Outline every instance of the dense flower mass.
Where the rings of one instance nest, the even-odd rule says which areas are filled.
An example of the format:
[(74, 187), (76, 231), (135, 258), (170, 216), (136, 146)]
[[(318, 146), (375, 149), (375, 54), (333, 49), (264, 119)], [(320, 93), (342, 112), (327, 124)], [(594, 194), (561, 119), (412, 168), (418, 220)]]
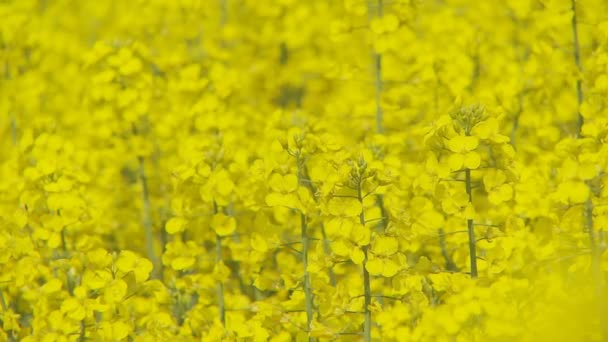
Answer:
[(608, 321), (606, 230), (608, 223), (608, 4), (605, 0), (97, 0), (0, 0), (0, 341), (607, 341)]

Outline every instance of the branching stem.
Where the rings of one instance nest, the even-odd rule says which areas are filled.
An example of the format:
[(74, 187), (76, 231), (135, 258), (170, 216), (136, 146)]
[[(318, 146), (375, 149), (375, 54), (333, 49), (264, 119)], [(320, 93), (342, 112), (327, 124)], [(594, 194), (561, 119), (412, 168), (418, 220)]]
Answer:
[[(467, 219), (469, 247), (470, 257), (471, 278), (477, 278), (478, 274), (477, 268), (476, 243), (473, 219)], [(469, 198), (469, 202), (472, 206), (472, 197), (471, 174), (471, 170), (467, 168), (465, 171), (466, 183), (466, 188), (467, 194)]]
[(138, 155), (139, 169), (139, 178), (142, 185), (143, 221), (147, 258), (152, 262), (154, 268), (153, 269), (151, 277), (154, 279), (159, 279), (160, 261), (155, 251), (154, 242), (154, 235), (149, 188), (145, 168), (145, 162), (144, 157)]
[[(368, 259), (368, 247), (367, 245), (363, 247), (364, 258), (363, 265), (364, 296), (364, 331), (363, 333), (365, 342), (371, 342), (372, 318), (370, 308), (372, 295), (371, 294), (370, 276), (368, 270), (367, 272), (366, 266)], [(358, 197), (361, 207), (361, 211), (359, 216), (361, 225), (365, 225), (366, 220), (365, 219), (362, 192), (362, 180), (360, 177), (357, 188)]]
[[(580, 55), (580, 48), (578, 32), (577, 14), (576, 5), (576, 0), (571, 0), (572, 14), (572, 26), (573, 42), (574, 46), (573, 55), (576, 66), (579, 73), (582, 73), (583, 69), (581, 60)], [(583, 95), (581, 75), (578, 75), (576, 83), (577, 93), (577, 100), (578, 104), (577, 111), (578, 118), (577, 127), (577, 135), (580, 137), (582, 128), (584, 121), (584, 119), (580, 112), (580, 106), (583, 101)]]

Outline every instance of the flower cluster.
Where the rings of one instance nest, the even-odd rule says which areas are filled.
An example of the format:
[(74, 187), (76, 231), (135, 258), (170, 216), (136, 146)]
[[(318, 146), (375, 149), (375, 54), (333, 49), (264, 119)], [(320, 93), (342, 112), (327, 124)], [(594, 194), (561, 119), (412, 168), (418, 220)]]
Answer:
[(608, 228), (608, 100), (608, 5), (602, 0), (417, 1), (413, 0), (227, 0), (67, 1), (9, 0), (0, 4), (0, 341), (603, 341), (608, 339), (607, 257), (605, 232)]

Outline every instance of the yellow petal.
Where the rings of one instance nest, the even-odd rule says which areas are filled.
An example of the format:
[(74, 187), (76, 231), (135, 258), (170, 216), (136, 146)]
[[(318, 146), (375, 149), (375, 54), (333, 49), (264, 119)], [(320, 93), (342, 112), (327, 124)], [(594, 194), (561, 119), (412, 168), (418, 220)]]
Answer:
[(48, 294), (56, 292), (60, 290), (62, 286), (62, 282), (58, 279), (57, 278), (53, 278), (43, 285), (41, 289), (46, 294)]
[(345, 256), (349, 255), (349, 253), (352, 247), (352, 244), (351, 244), (346, 241), (342, 239), (334, 241), (331, 245), (330, 245), (333, 252), (337, 255), (341, 256)]
[(284, 204), (284, 195), (280, 193), (274, 192), (269, 194), (268, 194), (265, 199), (266, 204), (271, 207), (280, 206)]
[(359, 224), (354, 224), (351, 233), (351, 240), (357, 244), (359, 246), (364, 246), (369, 244), (370, 243), (371, 235), (371, 230), (363, 225)]
[(350, 258), (356, 265), (360, 265), (362, 264), (365, 257), (364, 253), (363, 252), (359, 247), (355, 246), (354, 245), (350, 252)]
[(255, 250), (259, 252), (264, 253), (268, 251), (269, 247), (267, 242), (260, 234), (254, 233), (253, 235), (252, 233), (251, 243), (251, 247)]
[(351, 233), (352, 229), (355, 224), (351, 219), (337, 218), (333, 218), (326, 223), (324, 227), (325, 227), (325, 232), (328, 238), (332, 239), (349, 237)]
[(388, 236), (377, 236), (373, 242), (372, 247), (374, 254), (384, 256), (390, 256), (398, 251), (398, 242), (396, 238)]
[(584, 203), (588, 199), (590, 192), (588, 186), (584, 183), (579, 181), (573, 182), (568, 183), (567, 188), (569, 192), (568, 196), (569, 200), (573, 203)]
[(226, 215), (222, 213), (218, 213), (213, 216), (211, 222), (211, 226), (218, 236), (226, 236), (232, 234), (236, 229), (236, 222), (235, 218)]
[(370, 275), (378, 275), (382, 274), (383, 270), (383, 264), (380, 258), (375, 258), (367, 261), (365, 267), (367, 271), (368, 271)]
[(298, 179), (295, 175), (291, 174), (288, 174), (283, 177), (284, 181), (284, 188), (286, 192), (292, 192), (298, 189)]
[(361, 205), (356, 198), (346, 197), (335, 197), (331, 198), (328, 204), (328, 210), (330, 214), (337, 216), (355, 216), (360, 214), (362, 209)]
[(464, 157), (463, 164), (465, 168), (472, 169), (476, 169), (480, 166), (481, 160), (481, 159), (480, 155), (476, 152), (468, 152)]
[(170, 219), (166, 222), (165, 229), (169, 234), (176, 234), (181, 232), (184, 231), (185, 227), (187, 223), (187, 220), (181, 217), (174, 217)]
[(183, 270), (188, 268), (194, 265), (195, 261), (195, 257), (178, 257), (174, 259), (173, 259), (171, 263), (171, 267), (175, 270)]
[(447, 141), (447, 145), (448, 149), (456, 153), (461, 153), (471, 151), (478, 147), (479, 142), (478, 138), (474, 136), (457, 136)]
[(448, 161), (449, 168), (453, 171), (462, 169), (464, 162), (464, 157), (463, 155), (458, 153), (454, 153), (449, 156)]
[(283, 177), (282, 175), (275, 173), (273, 173), (270, 177), (268, 181), (268, 184), (271, 189), (276, 192), (283, 192), (284, 188), (283, 183), (284, 185)]
[(392, 277), (396, 275), (399, 271), (400, 269), (399, 265), (390, 259), (384, 259), (383, 262), (382, 276), (387, 277)]

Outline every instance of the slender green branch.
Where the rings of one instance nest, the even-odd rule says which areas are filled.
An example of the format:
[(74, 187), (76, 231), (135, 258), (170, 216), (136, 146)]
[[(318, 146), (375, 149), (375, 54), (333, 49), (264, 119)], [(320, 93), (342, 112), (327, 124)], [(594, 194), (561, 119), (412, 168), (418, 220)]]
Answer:
[[(375, 91), (376, 117), (376, 132), (379, 134), (385, 134), (384, 123), (384, 112), (382, 104), (382, 97), (384, 86), (382, 75), (383, 63), (383, 54), (375, 52), (373, 58), (373, 62), (375, 81), (374, 79)], [(384, 217), (378, 225), (378, 229), (385, 230), (388, 225), (388, 220), (385, 208), (383, 195), (379, 194), (376, 197), (376, 201), (381, 211), (381, 217)], [(384, 4), (383, 0), (377, 0), (376, 16), (380, 19), (383, 15), (384, 9)], [(360, 200), (363, 197), (359, 196)]]
[[(224, 286), (223, 281), (219, 280), (217, 285), (218, 305), (219, 316), (221, 324), (225, 324), (225, 309), (224, 290)], [(222, 239), (220, 235), (216, 235), (216, 261), (218, 264), (222, 262), (222, 256), (223, 252), (222, 245)]]
[[(315, 195), (317, 191), (312, 181), (308, 175), (308, 171), (304, 160), (302, 160), (297, 156), (296, 161), (298, 164), (298, 176), (300, 183), (307, 187), (313, 196), (313, 199), (317, 200), (317, 197)], [(331, 249), (326, 233), (325, 228), (323, 223), (320, 223), (320, 229), (322, 234), (324, 251), (326, 255), (331, 255)], [(332, 267), (328, 267), (328, 275), (331, 285), (335, 287), (337, 283), (335, 274)]]
[[(593, 212), (593, 206), (592, 199), (594, 194), (591, 184), (588, 183), (589, 190), (589, 196), (585, 204), (585, 217), (586, 219), (585, 226), (589, 236), (590, 249), (591, 253), (591, 265), (596, 295), (598, 303), (604, 303), (603, 284), (601, 266), (601, 252), (598, 247), (594, 229)], [(577, 113), (578, 117), (577, 124), (577, 137), (581, 137), (584, 119), (580, 111), (580, 108), (584, 100), (582, 85), (582, 81), (583, 65), (582, 66), (578, 29), (576, 0), (571, 0), (572, 16), (572, 29), (574, 49), (573, 50), (573, 55), (576, 66), (579, 73), (576, 83), (577, 97)], [(600, 304), (598, 311), (603, 337), (608, 336), (608, 329), (605, 322), (606, 318), (604, 311), (603, 305)]]
[[(375, 90), (376, 114), (376, 129), (377, 133), (382, 134), (384, 133), (384, 125), (383, 118), (384, 114), (382, 104), (383, 81), (382, 76), (382, 69), (383, 63), (382, 54), (378, 53), (374, 53)], [(383, 0), (378, 0), (377, 7), (377, 17), (383, 17)]]
[[(368, 261), (368, 247), (367, 245), (363, 247), (364, 258), (363, 265), (364, 298), (364, 342), (371, 342), (372, 317), (370, 309), (371, 301), (371, 294), (370, 275), (366, 268), (366, 265)], [(362, 190), (362, 181), (361, 177), (359, 177), (357, 189), (359, 202), (361, 206), (361, 211), (359, 216), (360, 224), (365, 225), (365, 216), (363, 203)]]
[(84, 319), (80, 321), (80, 329), (79, 342), (83, 342), (86, 341), (86, 325)]
[(518, 96), (518, 108), (515, 114), (513, 121), (513, 123), (510, 135), (510, 143), (515, 149), (516, 145), (517, 131), (519, 128), (519, 123), (521, 115), (523, 111), (523, 91), (520, 91), (519, 95)]
[(228, 1), (230, 0), (219, 0), (220, 10), (220, 26), (224, 27), (227, 22), (228, 18)]
[(380, 221), (378, 224), (378, 228), (382, 231), (386, 230), (388, 226), (389, 221), (389, 217), (384, 204), (384, 197), (381, 193), (376, 196), (376, 202), (380, 210), (381, 218), (380, 216)]
[[(7, 312), (9, 308), (7, 304), (5, 299), (3, 290), (1, 288), (0, 291), (0, 307), (2, 308), (2, 312), (5, 313)], [(9, 330), (8, 332), (7, 330), (8, 339), (9, 342), (17, 341), (16, 335), (14, 330)]]
[(17, 144), (17, 123), (15, 117), (11, 115), (10, 123), (11, 133), (11, 139), (13, 146), (16, 146)]
[[(603, 284), (601, 265), (601, 252), (598, 245), (594, 229), (593, 212), (593, 206), (592, 199), (593, 193), (591, 190), (589, 196), (585, 204), (586, 229), (589, 237), (591, 260), (591, 270), (594, 282), (595, 292), (598, 304), (599, 303), (604, 303)], [(602, 334), (608, 334), (608, 329), (605, 325), (605, 318), (603, 304), (598, 305), (600, 322), (603, 328)]]
[(155, 251), (154, 244), (154, 236), (151, 204), (148, 183), (145, 168), (145, 161), (142, 156), (138, 156), (139, 168), (139, 177), (142, 187), (143, 217), (143, 222), (147, 257), (153, 263), (153, 269), (151, 277), (154, 279), (159, 279), (160, 261)]
[(4, 297), (4, 293), (2, 289), (0, 289), (0, 305), (3, 311), (5, 312), (9, 309), (8, 308), (6, 301)]
[[(473, 219), (467, 219), (469, 247), (470, 258), (471, 278), (477, 278), (478, 274), (477, 268), (476, 243)], [(466, 181), (466, 190), (469, 198), (469, 202), (472, 206), (473, 201), (472, 197), (471, 176), (471, 170), (467, 168), (465, 171)]]
[[(301, 220), (301, 233), (302, 245), (303, 249), (302, 254), (304, 273), (304, 286), (306, 307), (307, 323), (307, 331), (310, 333), (313, 316), (313, 299), (310, 275), (308, 271), (308, 256), (309, 242), (307, 228), (308, 228), (306, 215), (302, 213), (300, 214)], [(311, 342), (315, 340), (309, 336), (308, 340)]]
[[(572, 14), (572, 30), (574, 47), (573, 52), (574, 61), (575, 61), (578, 72), (582, 73), (583, 69), (580, 54), (580, 48), (578, 32), (577, 13), (576, 4), (576, 0), (571, 0)], [(580, 112), (580, 106), (583, 101), (583, 95), (581, 75), (578, 75), (576, 83), (577, 93), (577, 101), (578, 105), (577, 110), (578, 119), (577, 126), (577, 135), (580, 136), (582, 128), (584, 122), (584, 118)]]
[[(224, 285), (222, 280), (219, 280), (217, 284), (218, 309), (219, 317), (221, 323), (225, 326), (225, 313), (226, 311), (225, 304)], [(216, 234), (216, 242), (215, 246), (216, 256), (216, 264), (220, 265), (219, 264), (223, 262), (223, 256), (222, 237)], [(213, 211), (215, 215), (219, 212), (218, 207), (216, 202), (214, 200), (213, 205)]]
[[(310, 334), (312, 326), (313, 314), (313, 296), (310, 275), (308, 271), (308, 258), (310, 239), (308, 235), (308, 223), (306, 215), (300, 211), (301, 225), (302, 256), (304, 273), (304, 283), (305, 301), (307, 320), (306, 331)], [(301, 158), (301, 153), (296, 153), (297, 174), (298, 182), (301, 184), (305, 184), (314, 196), (313, 188), (311, 183), (304, 183), (301, 181), (308, 178), (305, 175), (304, 159)], [(308, 338), (309, 342), (313, 342), (314, 338), (310, 336)]]
[[(327, 255), (331, 255), (331, 248), (328, 241), (324, 226), (325, 225), (321, 224), (321, 231), (323, 240), (323, 244), (324, 252)], [(330, 284), (335, 287), (337, 283), (335, 275), (332, 267), (328, 267), (328, 273)]]
[(443, 256), (445, 260), (446, 268), (449, 271), (457, 271), (458, 269), (457, 265), (455, 264), (447, 250), (447, 246), (445, 237), (446, 235), (441, 227), (438, 231), (439, 244), (441, 249), (442, 256)]

